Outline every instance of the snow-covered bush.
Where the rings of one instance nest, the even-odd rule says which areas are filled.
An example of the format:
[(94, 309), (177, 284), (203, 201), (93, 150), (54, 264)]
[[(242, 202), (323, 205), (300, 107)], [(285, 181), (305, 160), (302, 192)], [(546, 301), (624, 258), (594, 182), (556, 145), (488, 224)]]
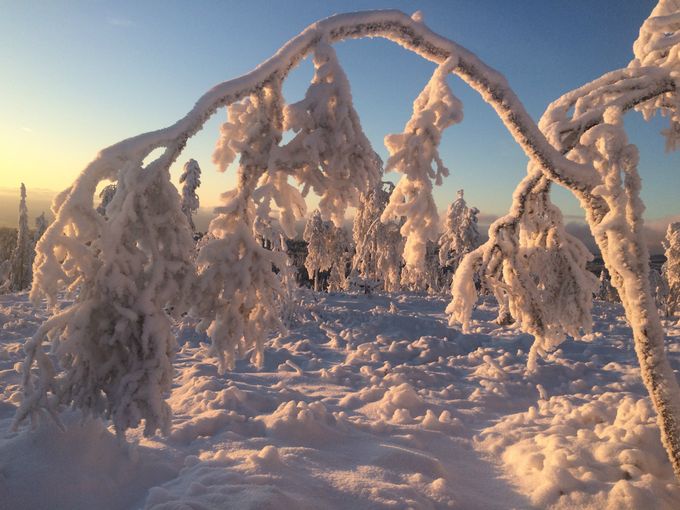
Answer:
[(183, 168), (183, 172), (178, 181), (183, 184), (182, 189), (182, 196), (181, 207), (187, 217), (190, 226), (193, 232), (195, 228), (193, 220), (193, 216), (199, 208), (200, 203), (199, 198), (196, 193), (196, 189), (200, 186), (201, 182), (200, 180), (201, 170), (197, 161), (193, 159), (189, 159), (185, 164)]
[(664, 278), (667, 286), (666, 305), (666, 314), (671, 317), (680, 310), (680, 222), (670, 223), (668, 227), (664, 244), (666, 260), (663, 269)]

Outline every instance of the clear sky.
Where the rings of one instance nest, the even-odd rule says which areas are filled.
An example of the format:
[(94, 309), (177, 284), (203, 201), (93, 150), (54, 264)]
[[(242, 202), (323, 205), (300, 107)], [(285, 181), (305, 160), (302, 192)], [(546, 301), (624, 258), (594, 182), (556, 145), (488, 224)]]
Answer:
[[(17, 188), (22, 180), (31, 189), (60, 190), (68, 186), (100, 149), (125, 138), (174, 123), (212, 86), (250, 71), (310, 23), (335, 13), (368, 9), (397, 8), (409, 14), (420, 9), (429, 28), (461, 44), (504, 74), (533, 117), (538, 119), (550, 101), (608, 71), (625, 66), (632, 57), (632, 43), (655, 2), (644, 0), (497, 1), (467, 0), (408, 2), (399, 0), (331, 1), (100, 1), (0, 1), (0, 189)], [(452, 174), (434, 195), (441, 210), (454, 199), (456, 189), (465, 188), (467, 201), (491, 216), (505, 213), (510, 205), (512, 190), (525, 172), (526, 158), (489, 107), (459, 80), (451, 78), (452, 89), (465, 103), (465, 121), (447, 131), (440, 150)], [(366, 132), (379, 154), (387, 156), (382, 141), (386, 133), (401, 131), (411, 112), (411, 103), (430, 76), (433, 65), (391, 43), (378, 39), (345, 42), (336, 46), (342, 64), (350, 79), (356, 106)], [(631, 139), (640, 146), (644, 196), (649, 221), (680, 214), (680, 154), (665, 154), (659, 130), (666, 124), (658, 119), (646, 124), (633, 112), (627, 122)], [(220, 112), (191, 140), (172, 173), (177, 178), (181, 164), (191, 157), (197, 159), (203, 168), (202, 205), (216, 205), (220, 192), (234, 186), (234, 173), (218, 174), (209, 159), (225, 113)], [(308, 61), (290, 75), (283, 92), (290, 103), (302, 97), (312, 73)], [(555, 196), (567, 216), (579, 214), (578, 204), (563, 191)]]

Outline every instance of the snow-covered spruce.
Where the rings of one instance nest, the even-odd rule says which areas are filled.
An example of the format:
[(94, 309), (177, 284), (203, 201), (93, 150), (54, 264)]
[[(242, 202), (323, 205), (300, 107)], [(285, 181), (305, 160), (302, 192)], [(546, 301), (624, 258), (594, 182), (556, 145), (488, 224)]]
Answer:
[(200, 203), (196, 190), (201, 184), (200, 178), (201, 170), (197, 161), (193, 159), (189, 159), (185, 164), (181, 175), (179, 181), (182, 185), (182, 194), (181, 207), (187, 217), (191, 229), (195, 232), (195, 226), (193, 220), (193, 216), (199, 208)]
[(39, 240), (45, 232), (48, 226), (48, 222), (43, 211), (39, 216), (35, 218), (35, 230), (33, 240), (33, 244), (36, 245)]
[(399, 171), (403, 176), (390, 196), (390, 200), (381, 217), (384, 222), (394, 218), (407, 218), (400, 229), (405, 241), (403, 256), (406, 265), (402, 275), (402, 284), (419, 287), (424, 278), (427, 241), (438, 241), (439, 218), (432, 194), (432, 181), (439, 185), (449, 172), (440, 158), (438, 149), (443, 131), (451, 125), (463, 121), (462, 103), (455, 97), (446, 83), (446, 79), (458, 62), (456, 57), (452, 56), (439, 66), (426, 86), (414, 102), (412, 116), (406, 125), (403, 133), (387, 135), (384, 140), (390, 156), (385, 166), (385, 171)]
[(457, 199), (449, 205), (444, 224), (444, 230), (439, 239), (439, 262), (444, 272), (445, 280), (442, 284), (449, 286), (452, 280), (451, 276), (456, 270), (463, 256), (478, 247), (480, 243), (479, 238), (480, 237), (477, 225), (477, 217), (479, 210), (475, 207), (468, 207), (464, 197), (464, 192), (461, 188), (457, 193)]
[(603, 301), (612, 302), (620, 302), (620, 299), (616, 290), (612, 285), (611, 280), (608, 274), (605, 270), (602, 270), (600, 274), (599, 281), (599, 286), (596, 293), (596, 297)]
[(34, 247), (28, 227), (28, 212), (26, 202), (26, 188), (22, 182), (20, 189), (20, 198), (17, 240), (9, 262), (9, 271), (5, 282), (2, 287), (12, 292), (22, 291), (30, 287), (32, 279), (32, 268), (34, 253)]
[[(45, 296), (53, 303), (59, 287), (81, 285), (81, 300), (93, 299), (98, 304), (107, 296), (106, 279), (112, 266), (123, 271), (122, 278), (145, 283), (143, 271), (157, 264), (119, 265), (116, 252), (99, 244), (108, 244), (108, 228), (91, 206), (97, 185), (104, 180), (126, 181), (111, 204), (134, 202), (139, 188), (131, 183), (150, 170), (166, 169), (178, 156), (188, 140), (219, 107), (234, 103), (269, 86), (280, 92), (280, 83), (292, 67), (318, 47), (349, 38), (382, 36), (442, 66), (463, 79), (493, 107), (510, 133), (532, 161), (534, 170), (519, 186), (512, 214), (497, 223), (494, 238), (501, 246), (504, 236), (518, 235), (519, 218), (535, 188), (540, 197), (546, 178), (570, 188), (582, 201), (593, 231), (602, 226), (598, 240), (611, 274), (620, 274), (614, 278), (633, 329), (644, 378), (659, 416), (663, 440), (677, 474), (680, 478), (680, 447), (678, 389), (663, 352), (663, 331), (651, 301), (646, 271), (646, 248), (640, 236), (640, 208), (634, 171), (626, 174), (630, 216), (602, 224), (610, 209), (606, 199), (616, 194), (602, 187), (602, 175), (587, 158), (575, 160), (563, 156), (589, 129), (603, 121), (607, 109), (607, 125), (617, 124), (617, 112), (647, 102), (650, 110), (670, 114), (669, 147), (676, 146), (678, 128), (677, 75), (678, 71), (677, 0), (662, 0), (645, 26), (647, 34), (639, 40), (654, 41), (636, 48), (636, 61), (627, 69), (616, 71), (562, 98), (564, 107), (554, 104), (543, 127), (543, 135), (502, 76), (465, 49), (428, 30), (419, 15), (412, 18), (394, 10), (338, 15), (314, 24), (281, 48), (279, 52), (248, 75), (218, 85), (201, 97), (191, 111), (174, 125), (122, 141), (102, 151), (67, 191), (56, 197), (56, 218), (39, 244), (33, 299)], [(51, 318), (27, 346), (25, 397), (18, 419), (43, 407), (57, 411), (56, 399), (48, 396), (56, 383), (40, 345), (48, 336), (53, 340), (64, 331), (63, 312)], [(417, 216), (429, 231), (428, 182), (406, 180), (395, 201)], [(491, 263), (492, 274), (499, 274), (500, 259), (478, 248), (461, 263), (468, 273), (483, 263)], [(562, 268), (574, 269), (577, 282), (583, 256), (579, 247), (572, 243), (560, 263)], [(599, 168), (621, 168), (618, 154), (588, 152), (599, 149), (584, 139), (585, 151), (605, 162)], [(407, 262), (418, 263), (425, 249), (425, 242), (407, 247)], [(165, 226), (142, 221), (150, 235), (139, 246), (151, 244)], [(166, 148), (162, 156), (145, 170), (140, 166), (145, 157), (160, 146)], [(157, 296), (143, 311), (143, 320), (160, 309), (167, 295)], [(164, 259), (158, 266), (171, 272), (166, 281), (175, 282), (183, 263), (168, 265)], [(525, 324), (544, 332), (549, 326), (533, 319), (542, 314), (527, 314)], [(99, 414), (107, 414), (107, 410), (80, 398), (75, 404)], [(111, 330), (121, 312), (117, 312), (99, 321), (99, 327)], [(519, 300), (529, 310), (537, 303), (529, 290)], [(582, 316), (582, 300), (576, 299), (567, 311)], [(145, 393), (145, 399), (161, 409), (161, 395)], [(405, 198), (419, 195), (417, 211), (403, 203)], [(507, 285), (531, 284), (509, 273)], [(35, 360), (40, 366), (34, 386), (30, 368)], [(74, 401), (73, 394), (57, 391), (60, 401)], [(76, 357), (66, 369), (88, 365)], [(548, 219), (551, 231), (561, 236), (560, 226)], [(132, 426), (134, 419), (117, 420), (117, 426)], [(129, 388), (116, 379), (111, 385), (129, 392)], [(283, 161), (265, 168), (288, 169)], [(601, 131), (593, 138), (604, 141), (607, 135)], [(329, 211), (336, 217), (343, 203)], [(156, 372), (145, 365), (144, 377)], [(510, 241), (508, 257), (517, 254)], [(155, 428), (154, 413), (147, 414), (152, 420), (149, 429)], [(173, 243), (164, 242), (155, 246), (165, 249)], [(84, 304), (80, 301), (72, 306), (72, 313)], [(569, 329), (578, 329), (579, 324), (571, 323)], [(641, 269), (635, 274), (626, 268)], [(125, 245), (134, 252), (135, 245)]]

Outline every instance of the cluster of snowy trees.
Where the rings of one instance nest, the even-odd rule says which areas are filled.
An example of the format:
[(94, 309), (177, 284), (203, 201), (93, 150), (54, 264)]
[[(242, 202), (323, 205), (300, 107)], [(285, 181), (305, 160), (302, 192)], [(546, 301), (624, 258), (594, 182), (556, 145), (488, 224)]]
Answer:
[(680, 222), (675, 222), (668, 226), (665, 242), (664, 242), (666, 261), (662, 270), (662, 291), (664, 295), (663, 304), (665, 308), (666, 316), (671, 317), (680, 311)]
[[(211, 88), (185, 117), (169, 127), (128, 139), (105, 149), (55, 201), (56, 218), (38, 244), (31, 298), (55, 304), (57, 292), (64, 287), (75, 294), (73, 303), (54, 312), (25, 347), (27, 355), (23, 368), (23, 397), (15, 423), (47, 411), (56, 417), (66, 404), (111, 419), (119, 434), (144, 422), (145, 434), (168, 430), (170, 410), (164, 399), (170, 388), (174, 343), (169, 318), (186, 312), (198, 317), (223, 371), (232, 367), (236, 357), (251, 352), (254, 363), (261, 363), (263, 344), (271, 329), (282, 329), (281, 313), (286, 296), (282, 278), (271, 269), (287, 266), (281, 251), (267, 250), (258, 239), (282, 233), (292, 237), (295, 221), (306, 215), (305, 195), (311, 190), (320, 196), (319, 217), (340, 227), (347, 206), (360, 207), (360, 197), (379, 186), (381, 164), (362, 130), (347, 80), (331, 44), (345, 39), (379, 36), (393, 41), (438, 65), (429, 82), (414, 102), (412, 115), (402, 132), (385, 137), (390, 156), (385, 167), (403, 174), (380, 215), (381, 222), (395, 222), (403, 239), (401, 284), (414, 285), (427, 277), (428, 243), (437, 242), (439, 221), (431, 190), (449, 173), (438, 153), (444, 128), (462, 121), (462, 105), (447, 85), (447, 75), (455, 74), (487, 100), (529, 159), (528, 172), (514, 193), (511, 211), (490, 226), (489, 240), (460, 259), (445, 257), (456, 268), (449, 311), (451, 324), (468, 328), (480, 285), (505, 299), (518, 328), (535, 336), (528, 367), (534, 370), (541, 355), (557, 347), (568, 335), (577, 338), (590, 330), (592, 298), (598, 280), (584, 267), (591, 255), (579, 241), (565, 231), (561, 213), (549, 198), (553, 183), (567, 188), (578, 198), (631, 325), (643, 377), (659, 417), (662, 439), (676, 473), (680, 478), (680, 389), (664, 352), (664, 333), (650, 289), (647, 248), (644, 241), (637, 150), (627, 139), (622, 118), (629, 109), (639, 109), (647, 118), (657, 112), (669, 117), (670, 127), (664, 132), (669, 150), (680, 147), (680, 14), (676, 0), (661, 0), (641, 29), (633, 62), (553, 101), (537, 126), (502, 76), (462, 47), (428, 30), (420, 14), (409, 17), (395, 10), (337, 15), (310, 26), (250, 74)], [(227, 105), (227, 114), (213, 158), (222, 172), (238, 157), (238, 187), (226, 193), (197, 256), (194, 252), (191, 226), (168, 171), (188, 141), (217, 109)], [(310, 53), (314, 63), (314, 76), (303, 101), (286, 105), (281, 86), (289, 71)], [(102, 216), (92, 206), (98, 184), (107, 180), (116, 182), (116, 191)], [(145, 158), (157, 148), (165, 149), (157, 159), (144, 165)], [(283, 131), (295, 133), (291, 140), (283, 144)], [(320, 268), (327, 262), (320, 260), (309, 267)]]
[(303, 237), (307, 244), (306, 268), (315, 290), (321, 290), (320, 277), (322, 272), (327, 272), (329, 290), (358, 289), (368, 292), (379, 289), (389, 292), (405, 289), (432, 293), (448, 290), (459, 259), (479, 245), (479, 233), (477, 227), (478, 208), (469, 208), (464, 201), (462, 189), (458, 193), (458, 197), (449, 208), (444, 226), (444, 231), (435, 242), (427, 240), (424, 258), (417, 268), (408, 265), (404, 253), (405, 238), (402, 234), (404, 220), (382, 219), (395, 187), (391, 182), (381, 182), (374, 188), (360, 197), (360, 204), (354, 219), (351, 240), (344, 228), (323, 220), (318, 210), (313, 213), (307, 222)]
[(28, 289), (32, 282), (32, 267), (35, 254), (35, 246), (47, 228), (47, 221), (43, 212), (35, 220), (35, 228), (32, 233), (29, 229), (28, 209), (26, 202), (26, 189), (23, 182), (20, 187), (20, 198), (17, 235), (9, 258), (0, 262), (0, 292), (16, 292)]
[[(650, 290), (660, 313), (667, 318), (673, 318), (680, 309), (680, 221), (668, 225), (665, 239), (662, 244), (665, 249), (665, 262), (659, 271), (653, 267), (649, 267), (649, 274)], [(613, 286), (610, 275), (604, 269), (600, 275), (598, 288), (596, 292), (596, 297), (601, 300), (611, 302), (621, 302), (617, 289)]]

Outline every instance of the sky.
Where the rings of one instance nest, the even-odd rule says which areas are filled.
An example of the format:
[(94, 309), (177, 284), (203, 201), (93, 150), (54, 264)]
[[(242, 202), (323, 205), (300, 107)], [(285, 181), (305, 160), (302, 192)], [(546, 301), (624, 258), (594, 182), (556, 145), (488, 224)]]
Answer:
[[(536, 121), (549, 103), (564, 93), (630, 62), (639, 27), (656, 2), (643, 0), (500, 1), (464, 0), (408, 2), (399, 0), (334, 1), (118, 1), (0, 1), (0, 210), (0, 223), (10, 224), (16, 216), (15, 191), (23, 181), (28, 188), (29, 208), (35, 216), (43, 202), (31, 209), (31, 193), (42, 200), (69, 185), (102, 148), (134, 135), (171, 125), (191, 109), (196, 100), (214, 85), (249, 72), (311, 23), (335, 13), (373, 9), (399, 9), (409, 14), (420, 9), (429, 28), (467, 48), (503, 74)], [(512, 191), (525, 172), (527, 159), (488, 105), (461, 81), (451, 77), (451, 87), (464, 103), (465, 121), (446, 130), (440, 153), (452, 173), (434, 193), (438, 206), (443, 211), (462, 187), (469, 204), (477, 206), (485, 219), (504, 214), (510, 206)], [(350, 80), (354, 100), (364, 128), (376, 151), (386, 160), (383, 136), (402, 130), (411, 113), (412, 102), (429, 79), (435, 65), (386, 40), (372, 39), (336, 44), (339, 59)], [(666, 125), (662, 118), (645, 123), (637, 113), (630, 113), (626, 122), (630, 138), (641, 150), (640, 168), (647, 221), (662, 228), (669, 218), (680, 217), (680, 154), (664, 154), (664, 139), (657, 133)], [(172, 170), (175, 181), (188, 158), (197, 159), (203, 170), (203, 184), (199, 191), (202, 206), (217, 206), (220, 193), (235, 186), (234, 170), (219, 174), (210, 159), (225, 112), (220, 110), (189, 143)], [(312, 64), (306, 60), (287, 78), (283, 92), (288, 103), (301, 99), (312, 76)], [(583, 217), (576, 201), (566, 191), (557, 190), (554, 197), (569, 222)]]

